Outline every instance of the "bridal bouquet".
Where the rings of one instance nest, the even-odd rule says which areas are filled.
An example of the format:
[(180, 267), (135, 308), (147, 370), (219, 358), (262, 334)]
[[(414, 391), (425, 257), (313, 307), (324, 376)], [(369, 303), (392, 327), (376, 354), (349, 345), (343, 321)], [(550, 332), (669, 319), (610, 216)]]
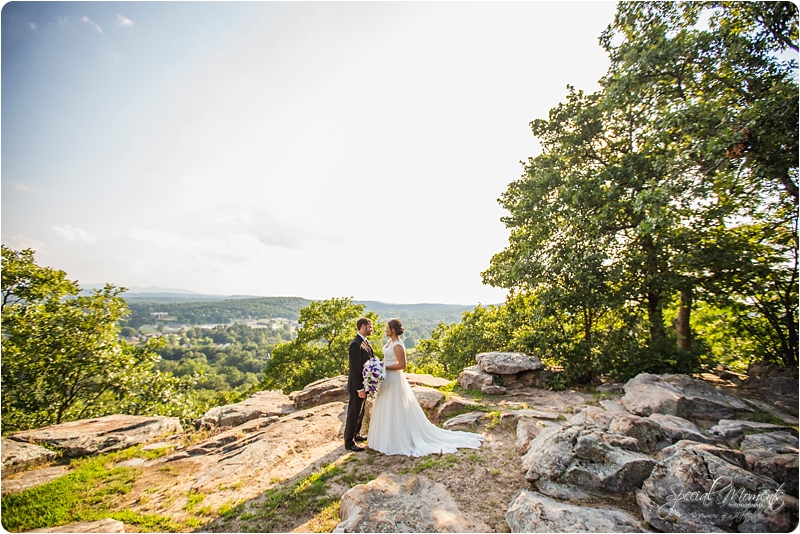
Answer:
[(364, 364), (362, 372), (363, 382), (365, 390), (368, 395), (374, 395), (380, 387), (381, 381), (385, 379), (386, 373), (384, 363), (380, 360), (373, 356)]

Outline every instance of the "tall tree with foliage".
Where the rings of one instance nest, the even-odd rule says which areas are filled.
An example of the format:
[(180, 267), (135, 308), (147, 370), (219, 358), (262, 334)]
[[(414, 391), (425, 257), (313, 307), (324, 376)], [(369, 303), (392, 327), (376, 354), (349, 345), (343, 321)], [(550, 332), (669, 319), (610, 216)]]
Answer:
[(370, 338), (379, 340), (385, 324), (379, 323), (377, 314), (370, 312), (365, 315), (366, 306), (362, 304), (354, 304), (352, 298), (345, 297), (313, 302), (300, 311), (299, 321), (301, 325), (294, 340), (277, 345), (274, 349), (264, 371), (264, 378), (261, 383), (262, 387), (268, 389), (280, 389), (285, 393), (298, 390), (315, 381), (347, 373), (349, 364), (348, 355), (348, 346), (357, 333), (356, 322), (362, 315), (372, 320), (375, 331)]
[[(697, 366), (702, 344), (692, 344), (689, 315), (694, 302), (709, 301), (764, 319), (753, 323), (779, 361), (796, 365), (797, 339), (797, 104), (796, 61), (782, 62), (775, 53), (797, 47), (797, 10), (791, 4), (775, 3), (765, 7), (728, 3), (622, 3), (614, 22), (601, 38), (613, 61), (599, 92), (589, 95), (571, 89), (566, 101), (552, 110), (548, 119), (532, 122), (533, 133), (542, 141), (543, 153), (527, 162), (523, 177), (510, 185), (500, 202), (511, 214), (503, 219), (511, 231), (508, 248), (495, 256), (483, 277), (487, 284), (535, 294), (551, 318), (573, 325), (564, 331), (581, 332), (582, 352), (563, 356), (586, 361), (586, 379), (599, 372), (690, 371)], [(610, 340), (622, 340), (624, 332), (631, 337), (623, 367), (609, 368), (609, 359), (594, 356), (609, 352)], [(664, 310), (675, 303), (680, 307), (674, 327), (666, 321)], [(707, 29), (700, 22), (701, 14), (709, 15)]]
[(120, 413), (150, 415), (187, 415), (190, 408), (184, 395), (191, 382), (181, 381), (152, 369), (159, 356), (155, 351), (158, 341), (137, 347), (118, 340), (118, 321), (126, 312), (125, 302), (119, 295), (124, 289), (108, 285), (89, 296), (81, 296), (78, 284), (67, 279), (63, 271), (36, 265), (33, 250), (15, 251), (3, 245), (2, 254), (2, 432), (38, 427), (89, 417)]

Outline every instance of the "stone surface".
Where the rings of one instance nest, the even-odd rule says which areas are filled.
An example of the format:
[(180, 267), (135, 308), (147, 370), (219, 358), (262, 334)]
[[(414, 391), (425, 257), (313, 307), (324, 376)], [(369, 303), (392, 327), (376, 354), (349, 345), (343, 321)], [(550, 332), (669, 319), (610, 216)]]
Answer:
[(442, 420), (452, 414), (459, 412), (465, 412), (472, 409), (476, 409), (482, 405), (476, 403), (459, 396), (451, 396), (449, 400), (443, 403), (437, 408), (432, 417), (433, 422), (437, 422)]
[(776, 453), (763, 449), (751, 449), (744, 452), (745, 459), (749, 470), (760, 475), (766, 476), (779, 484), (783, 484), (785, 493), (797, 497), (800, 484), (799, 477), (800, 460), (797, 453)]
[(342, 435), (346, 413), (344, 403), (329, 403), (295, 412), (279, 418), (275, 417), (272, 423), (251, 433), (240, 432), (240, 426), (196, 444), (191, 447), (160, 459), (162, 463), (174, 462), (177, 468), (184, 470), (190, 467), (193, 477), (189, 483), (192, 490), (203, 492), (211, 492), (222, 486), (241, 484), (254, 493), (264, 488), (263, 484), (268, 481), (276, 469), (286, 469), (288, 461), (300, 457), (319, 457), (343, 446)]
[(533, 418), (522, 417), (517, 420), (515, 448), (521, 453), (525, 453), (528, 449), (530, 442), (546, 427), (542, 423)]
[(62, 450), (66, 457), (75, 457), (98, 453), (103, 453), (121, 449), (146, 442), (167, 435), (181, 434), (182, 430), (178, 418), (170, 417), (152, 417), (125, 415), (112, 415), (104, 417), (74, 421), (27, 431), (19, 432), (9, 435), (9, 439), (20, 442), (47, 444)]
[(800, 453), (798, 446), (798, 437), (787, 431), (778, 431), (755, 434), (750, 434), (745, 436), (740, 445), (740, 451), (747, 451), (753, 449), (764, 449), (777, 454), (796, 454)]
[(356, 486), (346, 492), (342, 497), (340, 508), (341, 521), (333, 532), (488, 532), (490, 527), (477, 520), (469, 520), (459, 509), (455, 501), (442, 484), (435, 483), (423, 476), (384, 474), (367, 484)]
[(724, 452), (725, 448), (688, 441), (681, 441), (659, 452), (660, 460), (635, 496), (646, 521), (655, 528), (663, 532), (691, 532), (728, 531), (735, 530), (737, 522), (736, 514), (743, 509), (737, 506), (737, 502), (750, 502), (746, 498), (742, 501), (743, 493), (774, 498), (779, 485), (768, 478), (749, 472), (740, 465), (729, 462), (726, 458), (743, 460), (739, 451)]
[(27, 532), (44, 532), (79, 533), (125, 533), (124, 523), (110, 518), (101, 520), (86, 522), (79, 522), (55, 527), (36, 529)]
[(349, 396), (346, 388), (348, 379), (347, 375), (340, 375), (330, 378), (322, 379), (307, 385), (301, 391), (297, 391), (290, 393), (289, 398), (294, 404), (295, 408), (299, 410), (328, 403), (337, 402), (348, 402)]
[(716, 440), (726, 441), (732, 445), (737, 446), (744, 438), (746, 433), (755, 433), (768, 432), (778, 430), (786, 430), (787, 427), (765, 423), (743, 420), (734, 420), (722, 419), (715, 425), (707, 430), (707, 434)]
[(38, 465), (53, 460), (57, 457), (56, 453), (46, 448), (39, 445), (3, 438), (0, 447), (2, 450), (2, 476), (4, 477), (10, 474), (28, 467)]
[(445, 399), (445, 394), (433, 388), (416, 385), (412, 385), (411, 388), (418, 402), (423, 409), (427, 411), (431, 411), (435, 409), (437, 405)]
[(618, 401), (612, 400), (603, 400), (599, 403), (606, 411), (615, 412), (628, 412)]
[(452, 381), (440, 377), (436, 377), (426, 374), (422, 374), (404, 373), (405, 376), (409, 384), (413, 386), (416, 385), (434, 388), (440, 388), (449, 385)]
[[(796, 426), (800, 423), (800, 419), (783, 411), (772, 405), (758, 399), (748, 398), (743, 398), (744, 401), (757, 409), (765, 410), (776, 417), (782, 420), (786, 424), (792, 426)], [(776, 403), (784, 404), (779, 398)], [(798, 409), (795, 405), (794, 410)]]
[(476, 356), (476, 360), (480, 369), (486, 373), (505, 375), (513, 375), (527, 371), (535, 371), (544, 369), (545, 365), (537, 357), (515, 352), (490, 352), (486, 353), (481, 353)]
[(447, 429), (452, 430), (469, 430), (476, 426), (480, 420), (484, 419), (488, 415), (484, 412), (468, 412), (452, 418), (446, 421), (442, 426)]
[(702, 381), (683, 375), (672, 374), (658, 375), (642, 373), (628, 381), (624, 386), (625, 392), (621, 402), (629, 412), (643, 416), (648, 416), (653, 413), (673, 415), (694, 421), (716, 421), (721, 419), (734, 417), (738, 414), (754, 412), (752, 408), (734, 396), (718, 389)]
[(457, 379), (459, 386), (466, 390), (481, 390), (482, 387), (494, 385), (494, 376), (483, 371), (477, 365), (475, 366), (467, 367), (462, 370)]
[(511, 532), (559, 533), (564, 532), (646, 532), (644, 526), (632, 516), (622, 511), (571, 505), (559, 502), (532, 491), (524, 490), (511, 502), (506, 517)]
[(672, 443), (686, 439), (706, 443), (713, 443), (712, 439), (703, 434), (699, 427), (690, 421), (686, 419), (672, 415), (657, 413), (652, 413), (647, 417), (662, 427), (668, 435)]
[(69, 467), (65, 465), (58, 465), (40, 469), (25, 471), (16, 475), (12, 478), (3, 478), (2, 483), (2, 495), (13, 493), (18, 493), (25, 490), (51, 481), (65, 474), (69, 471)]
[(271, 416), (280, 416), (295, 411), (294, 403), (284, 394), (279, 390), (259, 391), (247, 399), (239, 403), (211, 408), (205, 415), (195, 421), (195, 428), (200, 429), (209, 429), (219, 427), (234, 427), (253, 419)]

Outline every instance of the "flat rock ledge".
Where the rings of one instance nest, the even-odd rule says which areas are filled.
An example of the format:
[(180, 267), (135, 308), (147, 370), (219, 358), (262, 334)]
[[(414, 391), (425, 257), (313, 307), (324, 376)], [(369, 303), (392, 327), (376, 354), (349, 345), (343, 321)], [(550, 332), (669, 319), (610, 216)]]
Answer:
[(124, 523), (110, 518), (96, 521), (74, 523), (60, 526), (30, 530), (29, 532), (34, 532), (55, 533), (59, 532), (66, 533), (125, 533)]
[(734, 418), (738, 415), (753, 412), (753, 408), (731, 394), (721, 391), (705, 382), (685, 375), (671, 374), (657, 375), (642, 373), (628, 381), (624, 387), (625, 393), (620, 402), (630, 413), (647, 417), (653, 413), (672, 415), (693, 421), (715, 421)]
[(432, 481), (424, 476), (385, 474), (364, 485), (357, 485), (343, 494), (339, 513), (342, 520), (332, 532), (489, 532), (489, 526), (479, 521), (468, 519), (459, 509), (455, 501), (443, 485)]
[(559, 502), (532, 491), (522, 490), (512, 502), (506, 515), (506, 520), (512, 533), (527, 533), (600, 532), (646, 532), (645, 528), (638, 520), (623, 511), (572, 505)]
[(39, 445), (3, 438), (0, 447), (2, 450), (2, 477), (4, 478), (9, 475), (27, 468), (54, 460), (58, 456), (55, 452)]
[(148, 442), (157, 438), (173, 435), (180, 435), (183, 431), (178, 418), (157, 416), (151, 417), (115, 414), (98, 418), (80, 420), (12, 434), (6, 438), (17, 442), (47, 445), (61, 450), (65, 457), (76, 457), (109, 452)]
[(257, 418), (273, 416), (281, 416), (296, 411), (294, 404), (290, 398), (279, 390), (271, 390), (257, 392), (249, 398), (239, 403), (211, 408), (205, 415), (195, 421), (195, 428), (200, 429), (209, 429), (219, 427), (234, 427)]

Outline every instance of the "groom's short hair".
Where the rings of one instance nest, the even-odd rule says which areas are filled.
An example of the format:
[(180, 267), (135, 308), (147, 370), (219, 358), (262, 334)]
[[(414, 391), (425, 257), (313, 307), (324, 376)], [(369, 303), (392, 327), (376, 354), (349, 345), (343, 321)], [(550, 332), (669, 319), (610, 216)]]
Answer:
[(357, 320), (357, 329), (359, 330), (364, 326), (365, 326), (370, 323), (371, 323), (371, 320), (367, 318), (363, 317)]

